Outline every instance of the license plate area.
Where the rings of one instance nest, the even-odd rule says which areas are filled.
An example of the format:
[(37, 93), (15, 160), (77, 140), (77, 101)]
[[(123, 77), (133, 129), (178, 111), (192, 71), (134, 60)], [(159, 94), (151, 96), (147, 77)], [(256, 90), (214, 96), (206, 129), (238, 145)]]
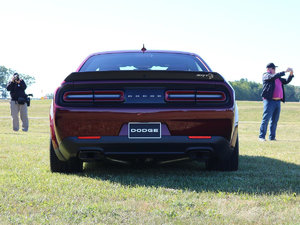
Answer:
[(160, 139), (161, 137), (161, 123), (159, 122), (149, 122), (145, 123), (137, 122), (130, 122), (128, 125), (128, 138), (131, 139)]

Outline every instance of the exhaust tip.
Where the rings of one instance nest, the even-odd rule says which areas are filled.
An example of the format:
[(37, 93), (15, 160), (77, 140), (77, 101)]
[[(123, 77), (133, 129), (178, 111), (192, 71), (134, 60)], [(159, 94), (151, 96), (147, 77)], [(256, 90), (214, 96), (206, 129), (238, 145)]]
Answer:
[(95, 161), (100, 160), (104, 158), (104, 155), (102, 151), (96, 150), (82, 150), (84, 151), (80, 151), (78, 155), (78, 158), (83, 161)]
[(212, 157), (213, 149), (210, 147), (191, 147), (186, 150), (186, 152), (190, 159), (195, 160), (201, 161), (205, 161), (211, 158)]

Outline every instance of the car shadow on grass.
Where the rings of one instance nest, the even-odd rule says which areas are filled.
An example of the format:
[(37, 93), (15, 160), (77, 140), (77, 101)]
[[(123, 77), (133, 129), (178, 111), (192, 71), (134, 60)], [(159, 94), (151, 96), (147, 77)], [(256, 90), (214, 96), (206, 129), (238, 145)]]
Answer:
[(160, 187), (165, 188), (185, 190), (200, 192), (206, 191), (221, 192), (259, 194), (295, 193), (300, 194), (300, 166), (295, 164), (285, 162), (280, 160), (258, 156), (240, 156), (240, 166), (238, 171), (230, 172), (206, 171), (204, 163), (192, 162), (185, 162), (162, 165), (153, 164), (133, 165), (126, 165), (106, 162), (94, 163), (88, 163), (85, 165), (84, 172), (77, 175), (100, 180), (107, 181), (133, 187), (138, 186)]

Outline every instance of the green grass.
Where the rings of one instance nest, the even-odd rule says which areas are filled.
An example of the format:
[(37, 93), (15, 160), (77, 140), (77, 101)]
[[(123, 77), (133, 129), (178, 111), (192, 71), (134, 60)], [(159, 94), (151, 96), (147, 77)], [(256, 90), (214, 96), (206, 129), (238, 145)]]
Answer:
[(156, 166), (135, 167), (124, 165), (103, 163), (97, 164), (93, 163), (85, 164), (84, 173), (67, 175), (49, 172), (49, 154), (48, 150), (49, 138), (48, 114), (50, 101), (34, 101), (29, 109), (30, 123), (30, 132), (13, 132), (12, 127), (8, 102), (2, 101), (0, 105), (0, 224), (300, 224), (300, 110), (300, 103), (290, 103), (282, 104), (282, 112), (278, 127), (277, 142), (268, 142), (262, 143), (257, 140), (262, 110), (262, 102), (238, 102), (240, 121), (239, 131), (240, 139), (240, 169), (235, 172), (208, 172), (204, 170), (204, 165), (196, 162)]

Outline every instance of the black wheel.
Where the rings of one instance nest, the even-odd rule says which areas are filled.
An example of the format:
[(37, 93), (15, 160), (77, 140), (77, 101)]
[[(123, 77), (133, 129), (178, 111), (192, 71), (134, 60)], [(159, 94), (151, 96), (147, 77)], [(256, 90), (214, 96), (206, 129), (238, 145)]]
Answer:
[(56, 155), (52, 143), (51, 139), (50, 141), (50, 166), (51, 172), (67, 173), (82, 172), (83, 168), (83, 162), (76, 158), (73, 158), (67, 161), (60, 161)]
[(239, 160), (239, 140), (237, 136), (236, 144), (234, 148), (232, 153), (228, 159), (224, 160), (225, 159), (216, 158), (212, 158), (206, 161), (206, 169), (209, 170), (228, 171), (234, 171), (238, 170)]
[(239, 162), (239, 140), (237, 135), (237, 137), (236, 144), (233, 151), (231, 156), (227, 163), (227, 168), (224, 170), (229, 171), (236, 171), (238, 170)]

